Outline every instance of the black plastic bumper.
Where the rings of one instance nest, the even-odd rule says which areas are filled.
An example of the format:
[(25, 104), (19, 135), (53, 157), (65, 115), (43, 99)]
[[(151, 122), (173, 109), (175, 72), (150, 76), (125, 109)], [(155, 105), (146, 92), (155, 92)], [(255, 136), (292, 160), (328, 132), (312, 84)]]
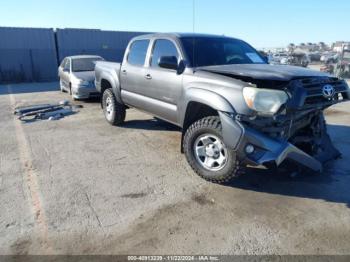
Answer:
[[(227, 147), (237, 152), (238, 158), (244, 163), (255, 166), (269, 166), (274, 165), (278, 167), (287, 159), (292, 160), (300, 164), (317, 172), (322, 172), (322, 164), (320, 161), (301, 150), (290, 143), (285, 141), (281, 141), (271, 138), (264, 134), (258, 131), (243, 125), (239, 122), (235, 120), (225, 113), (220, 113), (220, 115), (222, 126), (223, 139)], [(248, 145), (252, 145), (254, 147), (254, 151), (247, 154), (246, 149)]]

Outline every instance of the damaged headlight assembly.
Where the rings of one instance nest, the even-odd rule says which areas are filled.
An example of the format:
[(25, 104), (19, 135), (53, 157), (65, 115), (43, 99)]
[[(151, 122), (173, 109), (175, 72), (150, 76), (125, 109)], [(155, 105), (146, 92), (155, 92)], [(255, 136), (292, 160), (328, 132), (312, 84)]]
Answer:
[(287, 93), (284, 91), (279, 90), (263, 89), (255, 87), (244, 87), (243, 92), (243, 96), (246, 103), (249, 108), (255, 110), (258, 114), (265, 115), (273, 115), (277, 113), (283, 104), (287, 102), (289, 97)]

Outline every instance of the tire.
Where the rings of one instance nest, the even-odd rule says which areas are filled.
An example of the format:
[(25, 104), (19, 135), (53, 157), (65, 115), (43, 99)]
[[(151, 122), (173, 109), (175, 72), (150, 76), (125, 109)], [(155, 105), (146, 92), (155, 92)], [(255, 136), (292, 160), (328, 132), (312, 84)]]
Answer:
[(66, 91), (64, 90), (63, 85), (61, 79), (59, 83), (60, 85), (60, 90), (62, 93)]
[(72, 87), (70, 83), (69, 86), (69, 93), (73, 101), (74, 101), (78, 100), (74, 97), (72, 90)]
[(126, 116), (126, 110), (125, 105), (122, 104), (117, 101), (113, 93), (112, 89), (106, 89), (103, 94), (102, 97), (102, 105), (104, 114), (107, 121), (109, 123), (112, 125), (117, 126), (123, 124)]
[[(183, 146), (187, 161), (195, 172), (201, 177), (210, 182), (221, 183), (227, 182), (234, 178), (238, 177), (240, 173), (240, 164), (236, 157), (234, 151), (227, 149), (223, 142), (221, 122), (219, 116), (210, 116), (199, 120), (191, 125), (186, 132), (184, 138)], [(205, 164), (208, 157), (209, 159), (208, 163), (216, 161), (211, 169)], [(208, 140), (214, 144), (221, 144), (218, 148), (211, 149), (212, 144), (207, 144)], [(213, 158), (207, 156), (208, 152), (211, 154), (220, 150), (219, 157), (215, 154)], [(227, 158), (221, 165), (218, 160), (222, 159), (222, 157)], [(203, 152), (200, 148), (206, 149)], [(198, 152), (200, 151), (202, 155), (201, 157)], [(206, 141), (206, 144), (201, 140)]]

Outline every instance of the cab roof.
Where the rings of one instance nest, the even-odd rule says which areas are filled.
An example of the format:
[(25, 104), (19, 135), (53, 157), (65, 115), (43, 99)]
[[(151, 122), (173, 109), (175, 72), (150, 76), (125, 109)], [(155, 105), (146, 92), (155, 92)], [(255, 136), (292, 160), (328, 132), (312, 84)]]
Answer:
[(91, 58), (102, 58), (102, 57), (95, 55), (76, 55), (72, 56), (68, 56), (65, 58), (76, 59)]
[(230, 37), (222, 35), (207, 34), (193, 33), (154, 33), (150, 34), (147, 34), (138, 36), (132, 39), (135, 40), (141, 39), (158, 38), (164, 37), (173, 38), (194, 38), (198, 37), (203, 38), (207, 37), (208, 38), (231, 38), (232, 40), (232, 37)]

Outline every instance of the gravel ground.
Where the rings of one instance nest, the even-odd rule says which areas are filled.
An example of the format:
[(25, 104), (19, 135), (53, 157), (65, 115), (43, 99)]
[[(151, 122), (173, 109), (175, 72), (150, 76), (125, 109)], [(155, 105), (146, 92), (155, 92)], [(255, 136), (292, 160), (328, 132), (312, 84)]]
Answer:
[(193, 173), (180, 151), (180, 134), (179, 129), (135, 110), (128, 110), (126, 124), (122, 127), (110, 127), (104, 119), (98, 101), (75, 102), (84, 106), (78, 113), (57, 121), (44, 121), (21, 124), (12, 114), (15, 106), (58, 101), (69, 98), (67, 94), (58, 93), (58, 83), (36, 84), (4, 85), (0, 87), (0, 254), (209, 254), (349, 254), (350, 248), (350, 135), (350, 103), (340, 104), (327, 111), (329, 131), (335, 144), (343, 154), (343, 158), (329, 165), (322, 175), (302, 175), (292, 178), (285, 174), (253, 169), (240, 179), (227, 185), (218, 185), (205, 182)]

